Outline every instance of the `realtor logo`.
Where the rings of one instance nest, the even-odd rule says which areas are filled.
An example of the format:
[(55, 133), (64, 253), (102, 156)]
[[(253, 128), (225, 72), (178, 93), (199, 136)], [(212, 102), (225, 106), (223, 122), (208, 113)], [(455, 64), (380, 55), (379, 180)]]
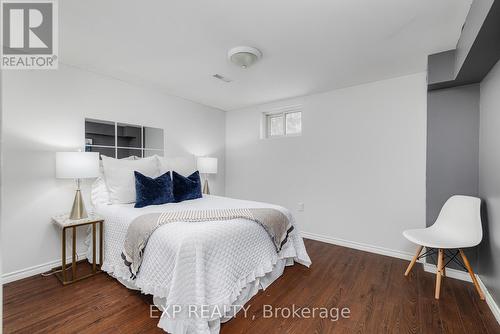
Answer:
[(1, 35), (2, 39), (2, 58), (1, 65), (2, 69), (56, 69), (58, 64), (57, 49), (57, 8), (55, 0), (34, 1), (4, 0), (1, 5), (2, 11), (2, 31)]

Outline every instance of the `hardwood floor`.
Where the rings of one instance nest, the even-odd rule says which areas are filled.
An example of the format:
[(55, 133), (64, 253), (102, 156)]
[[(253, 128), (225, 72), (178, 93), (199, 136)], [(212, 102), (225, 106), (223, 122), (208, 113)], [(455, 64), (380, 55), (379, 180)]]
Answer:
[[(485, 302), (480, 300), (472, 284), (444, 277), (440, 301), (434, 299), (435, 275), (423, 271), (420, 265), (416, 265), (409, 277), (402, 276), (409, 262), (310, 240), (305, 241), (313, 263), (310, 269), (297, 265), (286, 268), (284, 275), (265, 291), (259, 293), (251, 301), (246, 319), (241, 311), (236, 318), (222, 325), (221, 333), (355, 333), (500, 333), (500, 328)], [(164, 333), (157, 326), (158, 319), (149, 317), (152, 298), (127, 289), (105, 273), (64, 287), (54, 277), (35, 276), (4, 285), (3, 333)], [(299, 307), (350, 308), (350, 318), (336, 321), (317, 317), (313, 319), (288, 318), (264, 319), (264, 308), (266, 304), (276, 307), (291, 307), (293, 303)]]

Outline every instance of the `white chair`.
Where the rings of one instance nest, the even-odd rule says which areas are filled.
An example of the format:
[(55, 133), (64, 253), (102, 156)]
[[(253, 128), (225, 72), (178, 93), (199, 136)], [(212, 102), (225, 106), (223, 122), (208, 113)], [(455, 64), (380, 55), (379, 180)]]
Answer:
[[(443, 206), (437, 219), (433, 225), (427, 228), (407, 230), (403, 232), (404, 237), (419, 246), (405, 273), (405, 277), (409, 274), (416, 261), (420, 258), (427, 255), (431, 251), (428, 249), (438, 249), (438, 259), (436, 277), (436, 283), (435, 298), (439, 299), (441, 283), (442, 278), (445, 274), (445, 268), (447, 264), (452, 261), (458, 262), (455, 258), (459, 253), (481, 299), (484, 300), (484, 295), (478, 283), (471, 266), (462, 248), (474, 247), (482, 241), (482, 227), (480, 213), (481, 200), (475, 197), (455, 195), (449, 198)], [(450, 257), (448, 262), (444, 263), (445, 252), (450, 249), (459, 249), (454, 255), (445, 254)], [(426, 253), (420, 255), (423, 247), (427, 248)]]

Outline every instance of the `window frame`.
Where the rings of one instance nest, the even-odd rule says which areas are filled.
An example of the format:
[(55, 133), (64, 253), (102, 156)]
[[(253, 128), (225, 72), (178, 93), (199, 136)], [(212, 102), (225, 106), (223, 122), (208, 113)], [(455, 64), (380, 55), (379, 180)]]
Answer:
[[(273, 113), (275, 114), (270, 114), (266, 115), (267, 123), (267, 129), (266, 134), (268, 138), (272, 138), (281, 137), (285, 136), (286, 131), (285, 117), (286, 116), (282, 113)], [(281, 117), (282, 119), (282, 134), (278, 135), (272, 135), (271, 132), (271, 125), (272, 119), (278, 118)]]
[[(265, 138), (275, 138), (294, 137), (302, 135), (302, 105), (296, 105), (294, 106), (289, 106), (264, 112), (265, 126)], [(300, 113), (300, 120), (301, 128), (300, 132), (291, 134), (287, 133), (286, 128), (286, 119), (288, 114), (292, 114), (295, 113)], [(271, 118), (283, 117), (282, 118), (283, 134), (279, 135), (271, 135)]]

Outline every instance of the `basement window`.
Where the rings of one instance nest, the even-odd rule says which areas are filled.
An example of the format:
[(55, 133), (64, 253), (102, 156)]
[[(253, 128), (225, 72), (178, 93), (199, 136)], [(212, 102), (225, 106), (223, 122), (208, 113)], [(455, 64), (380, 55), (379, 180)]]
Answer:
[(301, 135), (302, 129), (301, 106), (291, 106), (293, 107), (280, 108), (279, 110), (275, 110), (265, 113), (266, 127), (266, 137), (271, 138), (275, 137), (296, 136)]

